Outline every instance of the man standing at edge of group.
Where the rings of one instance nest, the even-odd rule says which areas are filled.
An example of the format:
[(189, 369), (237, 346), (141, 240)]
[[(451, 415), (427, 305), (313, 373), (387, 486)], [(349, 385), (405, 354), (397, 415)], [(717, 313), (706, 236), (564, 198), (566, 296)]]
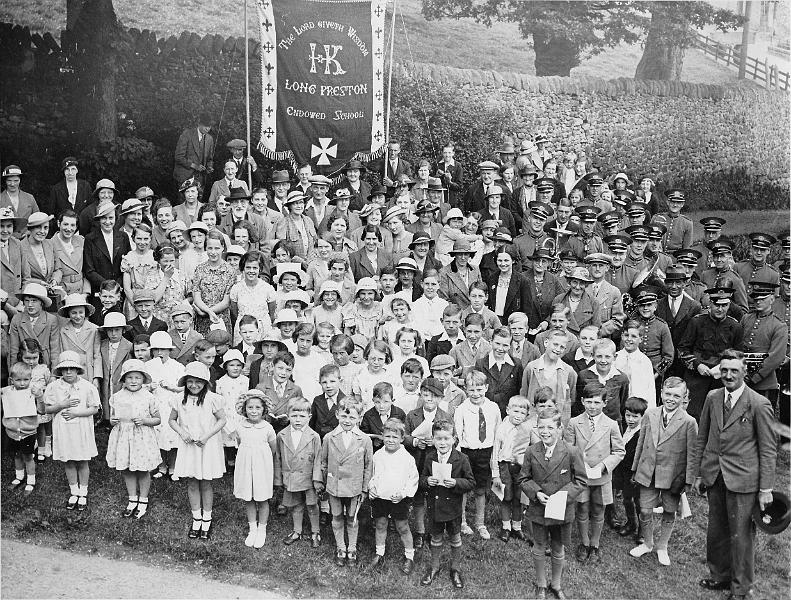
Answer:
[(750, 595), (754, 577), (754, 553), (755, 525), (751, 518), (756, 499), (762, 510), (772, 502), (775, 479), (777, 442), (773, 427), (773, 414), (769, 400), (744, 385), (746, 370), (743, 352), (729, 349), (720, 354), (719, 366), (724, 386), (708, 394), (701, 414), (693, 470), (696, 477), (692, 488), (699, 493), (706, 491), (708, 498), (707, 560), (710, 575), (699, 582), (702, 587), (712, 590), (731, 590), (730, 600), (743, 600)]
[(209, 185), (214, 169), (213, 165), (214, 147), (215, 142), (210, 133), (212, 118), (207, 114), (201, 114), (198, 119), (197, 125), (183, 131), (178, 140), (174, 154), (175, 163), (173, 173), (173, 177), (178, 187), (191, 176), (200, 183), (204, 193), (212, 187)]

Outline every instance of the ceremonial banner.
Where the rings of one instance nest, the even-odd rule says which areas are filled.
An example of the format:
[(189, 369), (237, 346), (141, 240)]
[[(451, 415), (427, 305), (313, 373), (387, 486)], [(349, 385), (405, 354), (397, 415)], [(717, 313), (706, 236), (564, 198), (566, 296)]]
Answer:
[(369, 160), (382, 154), (385, 140), (384, 119), (384, 24), (386, 0), (257, 0), (261, 34), (262, 82), (262, 114), (259, 148), (265, 156), (277, 160), (289, 160), (294, 164), (305, 162), (312, 164), (314, 172), (332, 175), (351, 159)]

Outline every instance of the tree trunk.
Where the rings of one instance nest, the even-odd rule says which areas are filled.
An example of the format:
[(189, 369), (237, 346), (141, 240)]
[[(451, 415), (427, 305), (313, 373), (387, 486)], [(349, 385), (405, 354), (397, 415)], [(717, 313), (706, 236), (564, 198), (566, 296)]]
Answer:
[(643, 53), (636, 69), (635, 79), (650, 80), (680, 80), (685, 52), (684, 44), (679, 40), (680, 35), (672, 33), (676, 26), (668, 21), (666, 16), (654, 10)]
[(66, 29), (70, 30), (74, 29), (84, 6), (86, 0), (66, 0)]
[(113, 141), (117, 136), (116, 97), (115, 89), (116, 65), (116, 46), (120, 41), (122, 31), (117, 19), (111, 0), (84, 0), (82, 9), (74, 25), (79, 60), (78, 81), (76, 98), (80, 101), (79, 122), (89, 144)]
[(565, 38), (547, 36), (542, 33), (532, 32), (535, 54), (535, 68), (537, 76), (561, 76), (566, 77), (570, 76), (570, 70), (580, 64), (578, 45)]

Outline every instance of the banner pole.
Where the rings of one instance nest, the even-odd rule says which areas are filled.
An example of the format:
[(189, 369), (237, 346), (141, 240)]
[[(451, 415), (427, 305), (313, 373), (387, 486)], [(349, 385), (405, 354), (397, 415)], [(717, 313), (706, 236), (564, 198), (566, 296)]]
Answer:
[[(244, 0), (244, 20), (245, 24), (244, 28), (245, 50), (244, 54), (245, 62), (245, 97), (246, 119), (246, 140), (248, 157), (251, 157), (251, 138), (250, 115), (250, 90), (249, 67), (249, 51), (248, 28), (248, 0)], [(252, 193), (252, 169), (249, 161), (246, 161), (247, 167), (248, 192)]]
[(386, 173), (389, 162), (389, 144), (390, 140), (389, 136), (391, 101), (392, 77), (394, 53), (394, 42), (395, 20), (396, 6), (397, 0), (393, 0), (393, 8), (391, 21), (390, 44), (390, 59), (388, 79), (388, 87), (385, 130), (385, 140), (386, 144), (385, 148), (384, 163), (383, 178)]

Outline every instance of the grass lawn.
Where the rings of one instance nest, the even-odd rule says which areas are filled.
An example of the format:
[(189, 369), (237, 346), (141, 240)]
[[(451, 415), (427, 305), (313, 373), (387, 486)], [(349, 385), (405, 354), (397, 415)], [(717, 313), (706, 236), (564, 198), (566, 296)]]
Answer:
[[(514, 23), (494, 23), (490, 29), (469, 19), (428, 21), (421, 14), (422, 0), (398, 0), (395, 51), (397, 61), (402, 63), (419, 62), (440, 64), (454, 67), (518, 72), (534, 74), (534, 53)], [(124, 25), (141, 29), (151, 29), (162, 35), (178, 35), (185, 30), (205, 34), (219, 34), (223, 36), (239, 36), (244, 34), (243, 5), (236, 0), (215, 0), (211, 2), (197, 2), (193, 0), (171, 0), (165, 3), (154, 0), (113, 0), (116, 13)], [(63, 0), (4, 0), (0, 6), (0, 20), (28, 26), (32, 29), (56, 33), (65, 28), (66, 4)], [(643, 49), (636, 45), (615, 47), (587, 60), (572, 70), (572, 75), (603, 78), (633, 77)], [(736, 71), (716, 64), (697, 50), (689, 49), (686, 54), (682, 80), (713, 84), (737, 84)], [(255, 1), (248, 0), (248, 14), (251, 20), (250, 32), (255, 35)]]
[(725, 234), (731, 236), (761, 231), (773, 235), (789, 231), (789, 209), (777, 209), (775, 210), (722, 211), (707, 210), (703, 211), (693, 211), (683, 212), (694, 222), (696, 238), (702, 238), (702, 226), (698, 223), (702, 217), (716, 215), (727, 220), (723, 230)]
[[(528, 544), (465, 537), (463, 568), (467, 587), (461, 592), (454, 592), (445, 572), (428, 588), (419, 585), (429, 554), (418, 554), (415, 572), (407, 579), (397, 569), (401, 543), (391, 535), (387, 556), (393, 559), (383, 573), (372, 574), (362, 567), (339, 569), (333, 565), (333, 545), (331, 529), (323, 531), (322, 548), (313, 551), (304, 540), (288, 548), (281, 543), (290, 530), (290, 518), (271, 518), (266, 546), (258, 551), (242, 545), (247, 529), (243, 503), (232, 497), (232, 477), (228, 476), (215, 484), (214, 537), (208, 542), (188, 540), (186, 535), (190, 522), (185, 483), (156, 481), (151, 494), (151, 510), (142, 521), (122, 519), (118, 514), (127, 502), (122, 478), (105, 465), (106, 431), (98, 434), (100, 456), (91, 463), (90, 509), (84, 513), (68, 512), (63, 508), (69, 492), (61, 465), (50, 461), (40, 467), (36, 492), (25, 502), (19, 493), (4, 492), (2, 500), (2, 536), (123, 560), (139, 560), (170, 569), (195, 569), (223, 581), (262, 588), (295, 597), (379, 597), (398, 598), (435, 597), (483, 597), (522, 598), (528, 596), (535, 578)], [(585, 567), (570, 560), (563, 587), (570, 598), (719, 598), (718, 594), (702, 592), (695, 582), (705, 574), (705, 500), (693, 495), (690, 499), (694, 516), (677, 524), (670, 546), (672, 566), (659, 568), (655, 555), (638, 560), (626, 554), (634, 544), (605, 528), (602, 543), (602, 565)], [(790, 529), (778, 536), (757, 535), (757, 588), (754, 598), (782, 598), (788, 590)], [(362, 565), (373, 556), (373, 537), (370, 520), (362, 511), (359, 551)], [(789, 457), (784, 451), (779, 458), (777, 489), (789, 489)], [(7, 455), (2, 462), (2, 481), (5, 486), (13, 477), (13, 464)], [(492, 503), (487, 512), (487, 523), (494, 534), (498, 520)], [(156, 581), (152, 581), (152, 597), (156, 596)], [(577, 544), (575, 532), (571, 553)], [(107, 589), (110, 598), (115, 590)]]

